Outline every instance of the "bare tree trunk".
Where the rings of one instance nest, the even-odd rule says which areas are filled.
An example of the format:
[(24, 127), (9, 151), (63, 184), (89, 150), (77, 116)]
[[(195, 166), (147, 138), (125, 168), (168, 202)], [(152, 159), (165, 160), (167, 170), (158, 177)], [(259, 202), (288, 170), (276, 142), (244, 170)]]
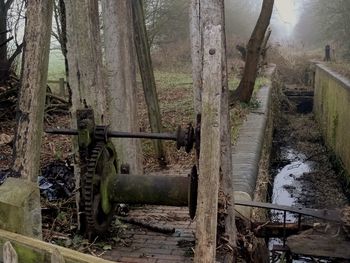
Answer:
[(201, 18), (200, 11), (201, 11), (200, 6), (200, 0), (191, 0), (190, 13), (190, 30), (191, 46), (192, 68), (193, 90), (194, 102), (194, 106), (195, 116), (201, 114), (202, 92), (202, 81), (203, 57), (201, 41), (201, 23), (200, 16)]
[(67, 25), (67, 49), (68, 53), (69, 81), (72, 92), (72, 104), (71, 111), (73, 119), (73, 125), (76, 126), (76, 110), (80, 108), (92, 107), (94, 110), (96, 124), (108, 124), (108, 118), (106, 98), (106, 91), (103, 79), (102, 57), (101, 43), (99, 25), (98, 0), (65, 0)]
[(5, 4), (5, 0), (0, 0), (0, 61), (3, 62), (7, 60), (7, 45), (5, 44), (7, 39), (7, 15), (7, 9)]
[[(258, 68), (258, 64), (261, 50), (261, 46), (267, 29), (269, 25), (271, 16), (273, 10), (274, 0), (264, 0), (262, 6), (261, 12), (257, 22), (247, 46), (247, 55), (246, 64), (244, 70), (243, 76), (239, 85), (233, 95), (233, 100), (238, 100), (244, 102), (249, 102), (253, 93), (255, 82), (257, 76)], [(232, 101), (229, 103), (233, 103)]]
[(68, 83), (69, 77), (69, 66), (67, 54), (68, 53), (67, 48), (67, 32), (66, 13), (66, 9), (65, 5), (64, 0), (58, 0), (57, 9), (58, 13), (56, 14), (58, 15), (57, 19), (59, 19), (60, 29), (58, 34), (59, 34), (61, 50), (64, 57), (65, 67), (66, 78), (67, 82), (67, 86), (69, 94), (69, 102), (72, 103), (72, 93), (69, 82)]
[(48, 68), (50, 39), (53, 1), (51, 0), (28, 1), (24, 41), (25, 41), (24, 54), (22, 66), (21, 83), (18, 102), (16, 134), (13, 153), (14, 157), (13, 171), (25, 179), (36, 183), (39, 170), (41, 140), (43, 127), (43, 120), (46, 92), (46, 88)]
[[(194, 85), (195, 93), (199, 94), (197, 103), (201, 104), (202, 75), (203, 65), (203, 47), (198, 48), (198, 44), (203, 38), (199, 29), (208, 24), (220, 25), (222, 29), (220, 39), (221, 64), (222, 69), (220, 83), (222, 88), (221, 103), (221, 116), (220, 139), (221, 143), (220, 174), (220, 183), (219, 206), (218, 216), (219, 220), (218, 226), (219, 238), (222, 244), (226, 245), (229, 251), (233, 251), (236, 246), (236, 234), (233, 189), (231, 140), (228, 98), (228, 83), (227, 72), (226, 49), (226, 40), (224, 26), (224, 1), (202, 1), (200, 6), (196, 0), (192, 2), (192, 15), (196, 15), (201, 18), (199, 22), (199, 26), (192, 27), (191, 33), (192, 49), (192, 58), (194, 59), (193, 70), (193, 75), (197, 80), (198, 85)], [(229, 261), (233, 261), (234, 253), (230, 253), (226, 256), (230, 257)], [(192, 16), (192, 25), (195, 19)], [(195, 8), (200, 8), (200, 10), (195, 10)]]
[[(133, 16), (135, 36), (135, 43), (139, 65), (140, 72), (142, 80), (146, 103), (148, 108), (148, 114), (151, 130), (153, 132), (161, 132), (162, 128), (160, 110), (159, 106), (153, 69), (147, 32), (144, 13), (143, 0), (132, 0)], [(159, 161), (160, 166), (165, 166), (166, 164), (164, 148), (161, 140), (154, 140), (154, 146), (157, 157)]]
[[(111, 129), (133, 132), (138, 131), (137, 118), (136, 81), (135, 64), (134, 35), (133, 31), (132, 8), (130, 0), (102, 0), (102, 5), (104, 24), (105, 47), (108, 87), (108, 104), (110, 108), (111, 121)], [(139, 140), (135, 139), (114, 139), (113, 141), (118, 153), (119, 164), (129, 164), (131, 174), (143, 174), (142, 164), (141, 145)]]
[(263, 66), (266, 62), (266, 58), (268, 47), (267, 45), (270, 37), (271, 35), (272, 30), (269, 28), (266, 33), (263, 41), (261, 47), (261, 55), (260, 59), (259, 66)]

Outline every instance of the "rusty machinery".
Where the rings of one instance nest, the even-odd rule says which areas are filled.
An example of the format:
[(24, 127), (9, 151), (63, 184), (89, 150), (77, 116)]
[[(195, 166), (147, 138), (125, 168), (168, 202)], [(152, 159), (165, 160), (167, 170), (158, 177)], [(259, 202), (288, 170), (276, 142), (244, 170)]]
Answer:
[(118, 164), (118, 155), (110, 139), (113, 138), (142, 138), (168, 140), (175, 141), (178, 149), (183, 147), (188, 154), (196, 144), (197, 151), (199, 147), (199, 126), (196, 130), (190, 124), (183, 130), (180, 126), (177, 131), (173, 133), (134, 133), (110, 131), (108, 126), (96, 126), (94, 120), (94, 114), (92, 109), (77, 110), (77, 130), (67, 129), (50, 129), (45, 131), (48, 133), (78, 136), (79, 151), (80, 157), (80, 195), (81, 201), (79, 207), (81, 216), (82, 230), (91, 238), (97, 235), (100, 235), (107, 231), (114, 215), (115, 207), (117, 203), (181, 206), (189, 206), (189, 216), (194, 219), (196, 208), (198, 181), (197, 168), (193, 166), (191, 173), (188, 177), (180, 176), (156, 176), (136, 175), (128, 174), (128, 164)]

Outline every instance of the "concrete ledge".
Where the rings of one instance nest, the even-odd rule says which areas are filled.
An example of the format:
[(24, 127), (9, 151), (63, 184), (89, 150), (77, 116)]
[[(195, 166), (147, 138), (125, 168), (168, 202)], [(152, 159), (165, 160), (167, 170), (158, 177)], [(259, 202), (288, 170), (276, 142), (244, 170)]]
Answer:
[(17, 254), (19, 263), (42, 263), (51, 262), (51, 258), (52, 254), (58, 251), (60, 255), (65, 259), (65, 263), (112, 263), (112, 261), (105, 260), (65, 248), (48, 243), (35, 239), (17, 234), (2, 230), (0, 230), (0, 258), (3, 258), (3, 248), (4, 244), (8, 241), (11, 243)]
[[(264, 138), (269, 112), (272, 89), (270, 86), (264, 86), (257, 92), (257, 99), (260, 103), (259, 108), (250, 113), (245, 121), (239, 130), (239, 136), (236, 144), (233, 148), (232, 159), (233, 170), (234, 194), (235, 200), (240, 200), (249, 201), (253, 200), (258, 172), (259, 163), (264, 142)], [(251, 207), (236, 206), (237, 214), (250, 219), (251, 211)]]
[(26, 180), (14, 178), (8, 178), (0, 188), (0, 228), (13, 232), (40, 239), (42, 238), (41, 223), (41, 216), (40, 195), (39, 190), (37, 185)]

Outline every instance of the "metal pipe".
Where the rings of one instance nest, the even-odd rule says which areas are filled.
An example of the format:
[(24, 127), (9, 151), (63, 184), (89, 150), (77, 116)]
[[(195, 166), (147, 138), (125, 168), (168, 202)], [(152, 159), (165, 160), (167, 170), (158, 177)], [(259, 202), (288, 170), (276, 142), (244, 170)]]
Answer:
[(137, 204), (161, 205), (176, 206), (188, 206), (189, 200), (190, 181), (188, 177), (160, 176), (142, 176), (118, 174), (118, 175), (111, 177), (108, 183), (108, 192), (110, 201), (118, 203)]
[(108, 131), (107, 133), (108, 137), (121, 138), (135, 138), (154, 139), (171, 140), (175, 141), (178, 139), (177, 138), (176, 134), (172, 133), (148, 133), (142, 132), (132, 133), (126, 132), (112, 131)]
[[(177, 137), (176, 133), (150, 133), (140, 132), (132, 133), (128, 132), (112, 131), (108, 131), (107, 134), (108, 137), (117, 138), (137, 138), (152, 139), (156, 139), (169, 140), (176, 141)], [(46, 129), (45, 132), (48, 133), (52, 134), (69, 135), (78, 135), (78, 130), (70, 129)]]
[(46, 133), (52, 134), (65, 135), (78, 135), (78, 131), (73, 129), (46, 129), (45, 132)]

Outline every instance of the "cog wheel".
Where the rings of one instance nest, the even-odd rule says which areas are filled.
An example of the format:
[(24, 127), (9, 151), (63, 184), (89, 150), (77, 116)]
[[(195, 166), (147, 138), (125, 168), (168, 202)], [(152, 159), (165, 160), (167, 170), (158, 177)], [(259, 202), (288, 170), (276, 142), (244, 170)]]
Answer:
[(194, 129), (191, 123), (190, 122), (187, 126), (185, 133), (185, 149), (186, 153), (190, 153), (193, 147), (194, 141)]
[(82, 195), (83, 199), (82, 201), (85, 214), (85, 228), (89, 239), (93, 239), (95, 236), (104, 234), (108, 229), (111, 222), (113, 218), (114, 212), (113, 206), (108, 214), (105, 214), (102, 208), (100, 191), (101, 181), (104, 176), (104, 167), (107, 161), (111, 158), (113, 158), (113, 156), (104, 142), (97, 142), (96, 146), (92, 149), (87, 168), (87, 172), (82, 179)]

